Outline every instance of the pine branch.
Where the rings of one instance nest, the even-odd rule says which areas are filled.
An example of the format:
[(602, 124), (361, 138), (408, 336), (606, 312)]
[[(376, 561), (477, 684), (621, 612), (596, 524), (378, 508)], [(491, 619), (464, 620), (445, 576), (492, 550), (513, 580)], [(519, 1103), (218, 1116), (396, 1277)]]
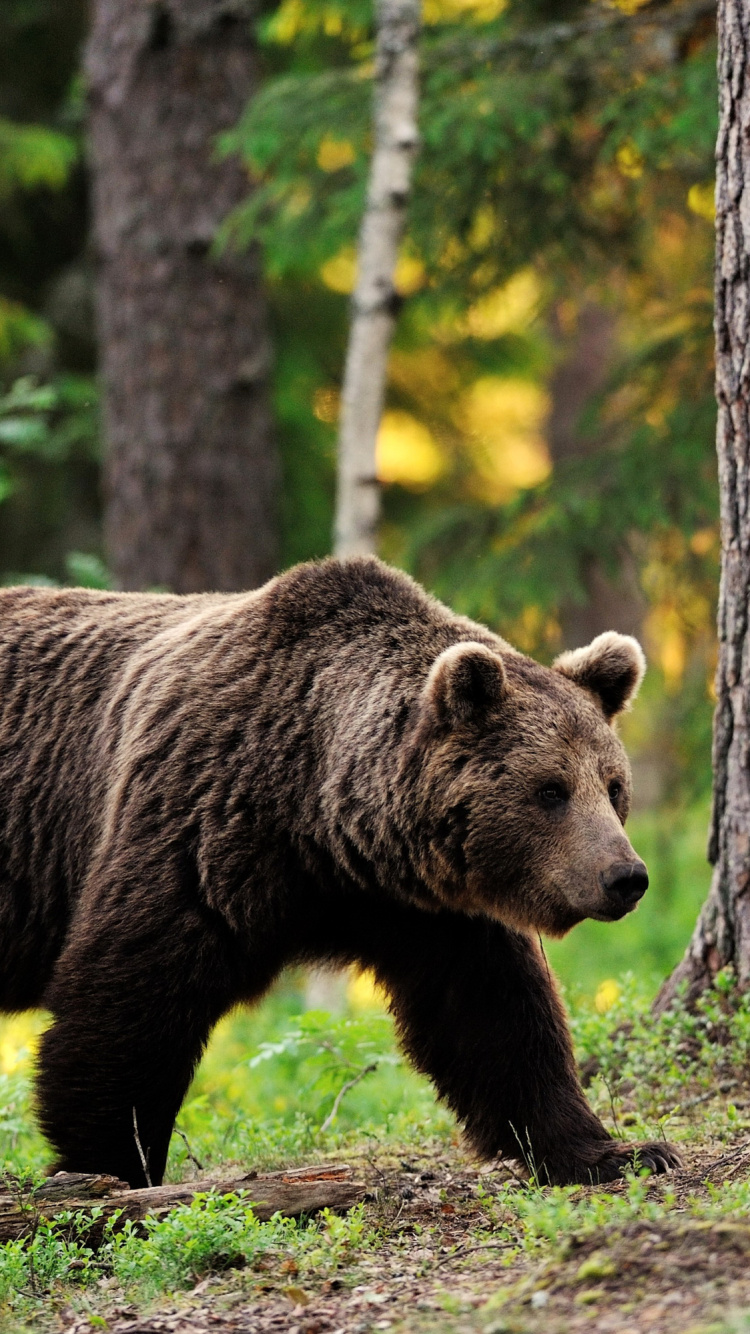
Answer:
[(500, 36), (479, 36), (466, 29), (459, 34), (454, 33), (425, 40), (424, 61), (425, 68), (462, 57), (476, 64), (495, 63), (516, 52), (529, 51), (541, 56), (552, 56), (557, 48), (574, 43), (581, 39), (621, 32), (626, 35), (649, 28), (655, 28), (678, 37), (686, 34), (702, 19), (716, 13), (716, 0), (694, 0), (678, 6), (658, 3), (646, 6), (631, 15), (616, 9), (600, 11), (578, 21), (562, 22)]

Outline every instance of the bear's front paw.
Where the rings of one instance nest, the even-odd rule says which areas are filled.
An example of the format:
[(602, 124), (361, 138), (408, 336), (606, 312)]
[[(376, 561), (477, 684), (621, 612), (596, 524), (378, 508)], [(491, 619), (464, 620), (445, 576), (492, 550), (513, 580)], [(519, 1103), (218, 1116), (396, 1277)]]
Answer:
[(629, 1171), (639, 1172), (646, 1168), (654, 1175), (682, 1167), (682, 1161), (676, 1149), (666, 1141), (631, 1144), (614, 1141), (599, 1151), (593, 1160), (578, 1169), (577, 1180), (598, 1183), (615, 1180)]

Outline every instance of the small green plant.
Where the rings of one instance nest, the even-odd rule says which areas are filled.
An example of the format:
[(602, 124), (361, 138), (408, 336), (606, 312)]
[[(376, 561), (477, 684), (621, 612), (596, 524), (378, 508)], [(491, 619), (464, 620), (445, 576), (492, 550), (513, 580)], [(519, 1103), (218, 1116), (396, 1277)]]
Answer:
[(126, 1289), (136, 1288), (142, 1296), (189, 1287), (209, 1273), (245, 1265), (268, 1252), (279, 1253), (279, 1261), (290, 1249), (298, 1227), (293, 1220), (279, 1218), (265, 1224), (259, 1223), (243, 1198), (237, 1195), (206, 1195), (198, 1195), (190, 1204), (178, 1206), (162, 1219), (150, 1218), (144, 1222), (146, 1237), (141, 1237), (129, 1223), (109, 1241), (108, 1257), (114, 1275)]
[[(84, 1286), (100, 1278), (107, 1268), (107, 1245), (98, 1253), (86, 1242), (92, 1221), (101, 1216), (101, 1210), (95, 1209), (89, 1214), (65, 1212), (53, 1219), (35, 1218), (30, 1235), (7, 1243), (0, 1248), (0, 1306), (18, 1313), (25, 1313), (49, 1297), (54, 1290), (62, 1285)], [(109, 1220), (105, 1226), (106, 1235), (115, 1224), (116, 1220)]]
[[(589, 1005), (575, 1007), (571, 1022), (581, 1065), (595, 1072), (589, 1093), (615, 1134), (624, 1135), (623, 1127), (639, 1127), (667, 1138), (679, 1125), (682, 1136), (702, 1132), (709, 1106), (716, 1096), (738, 1090), (745, 1081), (750, 1030), (750, 995), (737, 986), (732, 970), (725, 970), (690, 1010), (678, 1004), (665, 1013), (654, 1017), (647, 995), (632, 976), (624, 979), (614, 1004), (602, 1015)], [(728, 1116), (726, 1095), (721, 1101), (721, 1120), (728, 1134), (745, 1124), (737, 1106)]]
[(275, 1215), (269, 1222), (259, 1222), (250, 1209), (251, 1191), (246, 1195), (198, 1195), (191, 1203), (177, 1207), (164, 1218), (144, 1220), (145, 1238), (140, 1237), (131, 1224), (111, 1235), (102, 1253), (103, 1260), (129, 1296), (147, 1298), (158, 1293), (186, 1289), (206, 1275), (232, 1269), (260, 1267), (270, 1279), (275, 1274), (282, 1285), (289, 1274), (324, 1276), (355, 1261), (361, 1252), (378, 1244), (376, 1234), (366, 1226), (361, 1205), (342, 1218), (325, 1209), (314, 1221), (300, 1221)]

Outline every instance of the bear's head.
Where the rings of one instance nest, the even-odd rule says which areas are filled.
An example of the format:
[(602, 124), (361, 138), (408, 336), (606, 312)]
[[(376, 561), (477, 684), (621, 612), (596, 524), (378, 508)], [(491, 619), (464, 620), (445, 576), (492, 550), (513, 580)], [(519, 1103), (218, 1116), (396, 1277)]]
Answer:
[(549, 669), (511, 650), (501, 652), (479, 642), (461, 642), (446, 648), (433, 662), (419, 699), (417, 728), (411, 736), (417, 752), (421, 839), (418, 859), (424, 880), (441, 903), (460, 911), (488, 915), (514, 927), (561, 935), (585, 918), (615, 921), (635, 907), (648, 885), (647, 869), (634, 851), (623, 829), (630, 802), (631, 778), (628, 760), (612, 724), (635, 695), (646, 667), (642, 650), (635, 639), (612, 632), (598, 636), (588, 647), (562, 654)]

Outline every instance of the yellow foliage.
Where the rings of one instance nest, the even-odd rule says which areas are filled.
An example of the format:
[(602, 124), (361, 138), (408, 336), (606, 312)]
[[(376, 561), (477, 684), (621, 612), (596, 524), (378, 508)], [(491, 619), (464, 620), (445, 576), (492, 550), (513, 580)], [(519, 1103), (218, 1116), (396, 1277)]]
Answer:
[(673, 627), (664, 634), (661, 645), (660, 660), (667, 687), (670, 692), (675, 691), (679, 688), (685, 668), (686, 656), (686, 645), (684, 635), (679, 628)]
[(0, 1071), (6, 1074), (10, 1074), (20, 1067), (27, 1064), (33, 1059), (41, 1034), (48, 1025), (49, 1021), (48, 1017), (39, 1012), (30, 1012), (0, 1021)]
[(340, 392), (336, 386), (323, 386), (316, 389), (313, 398), (313, 410), (315, 417), (319, 420), (329, 424), (335, 424), (338, 420), (340, 409)]
[(635, 13), (651, 0), (610, 0), (610, 7), (618, 9), (627, 14), (631, 14)]
[(594, 1002), (596, 1010), (600, 1013), (606, 1013), (615, 1005), (621, 994), (621, 988), (615, 979), (607, 979), (601, 983), (597, 989)]
[(468, 238), (471, 248), (478, 251), (483, 250), (495, 236), (498, 230), (498, 223), (495, 211), (490, 205), (486, 204), (479, 207), (474, 214)]
[(357, 973), (353, 973), (347, 987), (347, 1002), (352, 1009), (360, 1011), (365, 1010), (386, 1010), (388, 1006), (388, 998), (383, 988), (379, 986), (372, 971), (368, 970)]
[(428, 410), (447, 395), (453, 394), (460, 383), (460, 377), (454, 361), (440, 348), (433, 346), (407, 350), (396, 348), (391, 354), (389, 365), (389, 382), (414, 401), (424, 405)]
[(471, 306), (466, 314), (465, 329), (468, 334), (479, 339), (495, 339), (510, 331), (520, 331), (526, 328), (535, 315), (541, 294), (539, 281), (534, 271), (530, 267), (517, 273), (503, 286), (490, 291)]
[(551, 459), (541, 430), (549, 408), (547, 396), (539, 386), (526, 380), (487, 376), (477, 380), (462, 397), (456, 411), (456, 423), (473, 439), (479, 491), (485, 501), (500, 502), (519, 489), (532, 487), (545, 480), (551, 470)]
[(684, 620), (676, 606), (670, 603), (663, 603), (653, 608), (646, 620), (646, 631), (662, 671), (668, 693), (676, 693), (680, 686), (686, 665), (687, 653), (687, 643)]
[(302, 0), (284, 0), (273, 20), (273, 35), (280, 44), (290, 44), (304, 27), (304, 8)]
[(320, 143), (317, 154), (317, 163), (321, 170), (330, 173), (338, 171), (349, 165), (355, 160), (356, 154), (353, 144), (347, 140), (337, 140), (330, 136), (325, 136)]
[(319, 29), (328, 37), (339, 37), (344, 29), (340, 6), (336, 4), (324, 6), (321, 13), (317, 6), (312, 9), (302, 0), (283, 0), (269, 26), (270, 36), (281, 45), (290, 45), (300, 33), (313, 32)]
[(617, 165), (621, 174), (632, 179), (640, 178), (643, 173), (643, 159), (642, 155), (632, 140), (626, 140), (618, 149), (615, 155)]
[(447, 271), (449, 271), (456, 267), (465, 257), (465, 250), (457, 236), (450, 236), (448, 239), (439, 259), (440, 267)]
[(357, 272), (356, 254), (353, 247), (347, 246), (322, 265), (319, 272), (323, 282), (329, 289), (341, 294), (351, 294), (355, 288)]
[(394, 285), (397, 291), (403, 296), (409, 296), (416, 292), (424, 285), (426, 277), (424, 266), (421, 260), (414, 255), (404, 254), (399, 257), (394, 276)]
[(376, 467), (378, 479), (384, 483), (396, 483), (413, 490), (424, 490), (436, 481), (444, 469), (444, 460), (439, 448), (427, 427), (406, 411), (392, 410), (384, 413), (376, 441)]
[(708, 554), (718, 541), (718, 533), (716, 529), (712, 527), (707, 527), (695, 531), (690, 538), (689, 545), (692, 552), (697, 555), (702, 556)]
[(697, 183), (691, 186), (688, 192), (687, 199), (688, 208), (697, 215), (713, 222), (715, 218), (715, 187), (713, 182), (701, 184)]
[(507, 7), (508, 0), (423, 0), (423, 20), (426, 25), (430, 25), (454, 21), (461, 18), (470, 18), (479, 23), (490, 22), (499, 16)]
[[(560, 626), (558, 621), (535, 604), (528, 604), (508, 628), (508, 638), (519, 650), (533, 655), (542, 647), (553, 650), (560, 646)], [(501, 551), (502, 547), (500, 541), (493, 542), (493, 549)]]

